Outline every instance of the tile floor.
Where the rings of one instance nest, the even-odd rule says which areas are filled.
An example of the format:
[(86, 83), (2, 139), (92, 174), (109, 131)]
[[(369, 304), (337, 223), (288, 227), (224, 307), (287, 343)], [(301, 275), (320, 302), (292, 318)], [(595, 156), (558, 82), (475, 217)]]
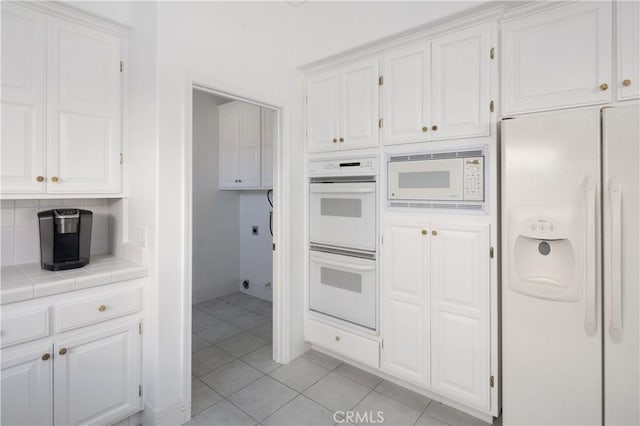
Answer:
[(334, 411), (384, 412), (384, 424), (395, 426), (413, 425), (424, 426), (452, 425), (457, 426), (488, 426), (479, 420), (350, 365), (316, 351), (311, 350), (287, 365), (276, 364), (272, 359), (272, 303), (240, 293), (234, 294), (194, 305), (193, 313), (192, 398), (192, 420), (187, 424), (212, 426), (217, 425), (233, 426), (244, 425), (303, 426), (351, 424), (342, 418), (333, 419)]

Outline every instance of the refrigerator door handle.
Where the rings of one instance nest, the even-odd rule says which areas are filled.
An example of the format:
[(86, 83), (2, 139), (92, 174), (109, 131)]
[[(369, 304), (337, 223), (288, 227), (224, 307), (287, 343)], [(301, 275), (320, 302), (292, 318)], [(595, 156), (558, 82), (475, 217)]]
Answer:
[(597, 294), (596, 281), (597, 274), (596, 243), (596, 234), (597, 230), (595, 221), (596, 201), (596, 183), (593, 177), (589, 176), (584, 179), (585, 203), (586, 220), (585, 239), (585, 258), (584, 262), (586, 287), (585, 285), (586, 312), (584, 326), (588, 335), (592, 336), (596, 334), (597, 330), (597, 309), (596, 298)]
[(610, 254), (610, 272), (609, 276), (610, 284), (611, 314), (609, 331), (611, 338), (615, 341), (619, 341), (622, 337), (623, 330), (622, 325), (622, 269), (621, 260), (622, 252), (621, 229), (621, 198), (622, 186), (619, 179), (615, 178), (609, 182), (609, 191), (611, 211)]

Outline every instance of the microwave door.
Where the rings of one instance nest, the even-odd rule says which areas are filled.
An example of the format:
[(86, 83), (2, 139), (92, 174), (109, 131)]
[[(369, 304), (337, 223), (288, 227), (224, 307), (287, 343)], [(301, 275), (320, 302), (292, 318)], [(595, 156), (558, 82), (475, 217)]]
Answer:
[(392, 200), (429, 200), (454, 201), (463, 199), (463, 184), (462, 161), (458, 159), (441, 159), (439, 160), (404, 161), (388, 163), (389, 179), (389, 188), (388, 198)]

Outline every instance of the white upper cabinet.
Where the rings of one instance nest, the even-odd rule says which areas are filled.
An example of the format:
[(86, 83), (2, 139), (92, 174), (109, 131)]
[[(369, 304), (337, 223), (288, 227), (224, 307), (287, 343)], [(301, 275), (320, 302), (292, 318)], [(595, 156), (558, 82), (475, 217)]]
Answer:
[(2, 194), (80, 193), (89, 194), (120, 193), (121, 189), (121, 96), (121, 37), (50, 16), (20, 5), (2, 2)]
[(617, 13), (617, 47), (618, 71), (617, 75), (618, 99), (623, 100), (634, 99), (640, 97), (640, 3), (637, 1), (619, 1), (616, 3)]
[(507, 22), (503, 26), (502, 39), (503, 43), (502, 70), (503, 115), (593, 104), (606, 103), (611, 100), (612, 70), (612, 35), (611, 2), (584, 2), (575, 2)]
[(432, 363), (431, 376), (433, 389), (456, 400), (481, 409), (489, 409), (490, 368), (489, 297), (490, 290), (489, 225), (450, 225), (434, 222), (432, 225), (430, 275), (431, 289), (431, 337)]
[(491, 41), (496, 31), (496, 25), (487, 23), (461, 31), (433, 40), (431, 45), (430, 134), (431, 140), (448, 139), (490, 135), (491, 53)]
[(53, 387), (53, 357), (51, 351), (51, 343), (45, 342), (28, 346), (29, 349), (18, 347), (2, 351), (1, 369), (0, 374), (2, 406), (0, 423), (4, 425), (29, 426), (34, 425), (52, 425), (53, 413), (52, 391)]
[(48, 192), (120, 193), (121, 120), (120, 115), (121, 94), (120, 75), (121, 48), (119, 38), (76, 24), (54, 18), (49, 18), (48, 33), (48, 122), (47, 171), (49, 176)]
[(33, 10), (9, 3), (2, 2), (2, 44), (1, 51), (2, 73), (1, 77), (2, 87), (1, 174), (2, 184), (2, 192), (41, 193), (45, 188), (45, 144), (44, 124), (45, 110), (45, 38), (46, 16)]
[(262, 116), (261, 107), (256, 105), (243, 102), (231, 102), (218, 106), (219, 121), (218, 125), (219, 135), (219, 188), (227, 189), (260, 188), (261, 184), (261, 152)]
[(381, 364), (384, 371), (419, 385), (428, 386), (429, 382), (429, 308), (428, 304), (429, 282), (429, 238), (426, 226), (401, 220), (385, 226), (383, 247), (384, 277), (382, 281), (383, 307), (382, 334), (384, 341), (381, 357)]
[(273, 188), (273, 183), (274, 143), (276, 137), (276, 111), (269, 109), (263, 107), (261, 111), (262, 116), (261, 149), (261, 186), (264, 188)]
[(307, 143), (309, 152), (319, 152), (332, 151), (338, 149), (351, 149), (378, 146), (378, 60), (374, 59), (356, 63), (343, 67), (335, 71), (312, 76), (307, 79), (306, 96), (307, 100), (306, 115)]
[(383, 125), (382, 130), (383, 142), (387, 144), (422, 141), (427, 139), (429, 108), (428, 99), (430, 48), (429, 44), (412, 47), (391, 53), (384, 58), (383, 73)]
[(448, 34), (427, 43), (417, 44), (388, 54), (383, 61), (383, 144), (392, 144), (473, 137), (490, 135), (491, 56), (491, 41), (495, 39), (496, 23), (486, 23)]

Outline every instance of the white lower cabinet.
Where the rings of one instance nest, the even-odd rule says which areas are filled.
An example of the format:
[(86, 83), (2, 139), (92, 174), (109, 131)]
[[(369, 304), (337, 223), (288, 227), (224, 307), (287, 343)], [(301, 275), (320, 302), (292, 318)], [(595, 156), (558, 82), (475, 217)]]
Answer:
[(490, 409), (490, 336), (489, 329), (490, 259), (489, 255), (490, 243), (489, 224), (448, 224), (396, 216), (388, 221), (384, 228), (382, 307), (382, 331), (383, 347), (381, 352), (382, 368), (385, 372), (469, 406), (483, 410)]
[(2, 358), (0, 374), (1, 390), (1, 409), (0, 424), (5, 425), (19, 426), (46, 425), (53, 425), (53, 406), (52, 402), (53, 378), (52, 348), (49, 340), (36, 344), (27, 344), (2, 351)]
[(140, 338), (137, 320), (122, 325), (108, 326), (97, 332), (62, 339), (54, 344), (54, 377), (54, 402), (55, 424), (60, 425), (93, 424), (108, 424), (138, 411), (140, 394)]
[[(113, 288), (90, 289), (2, 306), (1, 334), (13, 336), (0, 352), (1, 425), (48, 425), (111, 424), (136, 413), (142, 408), (141, 319), (139, 313), (141, 305), (136, 302), (137, 310), (119, 310), (119, 295), (139, 296), (141, 280), (115, 284)], [(50, 333), (62, 307), (68, 306), (69, 301), (74, 306), (91, 305), (100, 315), (115, 310), (116, 314), (106, 315), (100, 324), (82, 327), (63, 333)], [(87, 312), (77, 311), (78, 322), (89, 324), (97, 322), (93, 317), (87, 318)], [(24, 318), (30, 327), (15, 328), (15, 318)], [(46, 332), (32, 332), (44, 328)]]

